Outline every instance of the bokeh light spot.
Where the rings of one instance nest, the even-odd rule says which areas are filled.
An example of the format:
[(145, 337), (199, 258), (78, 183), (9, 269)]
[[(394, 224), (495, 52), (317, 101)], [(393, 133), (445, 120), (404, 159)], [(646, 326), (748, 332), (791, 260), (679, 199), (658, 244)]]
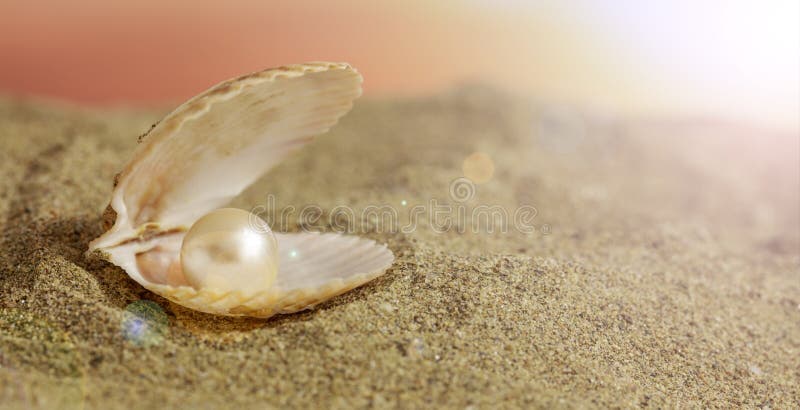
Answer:
[(462, 166), (462, 169), (465, 177), (466, 177), (475, 183), (480, 184), (487, 182), (491, 179), (494, 173), (494, 163), (490, 157), (486, 154), (481, 152), (475, 152), (464, 159)]
[(168, 318), (162, 307), (153, 301), (145, 300), (141, 300), (131, 303), (126, 307), (121, 325), (122, 336), (129, 342), (135, 346), (142, 347), (158, 346), (169, 332), (169, 323)]

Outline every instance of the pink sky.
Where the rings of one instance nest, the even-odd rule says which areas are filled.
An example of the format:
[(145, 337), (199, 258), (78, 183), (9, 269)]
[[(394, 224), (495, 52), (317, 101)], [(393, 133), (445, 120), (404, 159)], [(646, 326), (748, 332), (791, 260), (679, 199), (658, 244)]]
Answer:
[(128, 3), (93, 0), (75, 2), (6, 0), (0, 3), (0, 93), (45, 96), (92, 104), (125, 103), (176, 103), (225, 78), (271, 66), (314, 60), (349, 61), (363, 73), (368, 95), (434, 93), (465, 81), (483, 81), (550, 100), (595, 107), (614, 113), (688, 115), (720, 115), (796, 131), (800, 106), (800, 3), (792, 0), (764, 2), (728, 1), (675, 1), (663, 4), (625, 0), (601, 3), (585, 0), (572, 2), (507, 0), (438, 1), (313, 1), (307, 2), (236, 0), (226, 2), (142, 0)]

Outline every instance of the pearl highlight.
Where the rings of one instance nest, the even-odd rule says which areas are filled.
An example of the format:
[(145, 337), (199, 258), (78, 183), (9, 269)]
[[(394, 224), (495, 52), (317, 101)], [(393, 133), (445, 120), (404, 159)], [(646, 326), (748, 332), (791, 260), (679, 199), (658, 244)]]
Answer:
[(276, 279), (278, 267), (278, 256), (277, 243), (274, 235), (266, 222), (258, 216), (243, 210), (231, 208), (223, 208), (211, 212), (197, 220), (185, 235), (181, 248), (181, 263), (186, 281), (197, 289), (213, 289), (220, 292), (238, 291), (246, 295), (269, 289)]

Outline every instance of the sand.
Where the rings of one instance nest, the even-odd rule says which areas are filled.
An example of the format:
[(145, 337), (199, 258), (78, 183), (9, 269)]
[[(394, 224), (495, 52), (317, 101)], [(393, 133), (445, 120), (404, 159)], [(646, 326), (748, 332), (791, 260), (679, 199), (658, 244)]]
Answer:
[[(102, 232), (100, 216), (109, 199), (113, 176), (129, 158), (138, 138), (164, 111), (119, 110), (93, 111), (45, 103), (0, 98), (0, 408), (304, 408), (317, 407), (476, 408), (735, 407), (790, 408), (800, 406), (800, 153), (798, 138), (727, 121), (624, 119), (593, 114), (473, 86), (426, 99), (359, 100), (353, 112), (331, 132), (274, 169), (235, 202), (244, 209), (267, 204), (272, 193), (277, 209), (315, 204), (324, 212), (320, 222), (291, 220), (277, 230), (339, 230), (324, 218), (339, 204), (360, 211), (371, 205), (393, 205), (403, 221), (415, 205), (447, 204), (470, 211), (480, 205), (495, 205), (510, 212), (527, 205), (536, 209), (533, 232), (471, 232), (473, 225), (464, 219), (448, 232), (439, 232), (426, 216), (409, 232), (391, 232), (372, 218), (354, 218), (352, 227), (363, 235), (388, 244), (398, 259), (384, 277), (309, 311), (262, 320), (215, 317), (187, 310), (145, 290), (112, 264), (83, 258), (88, 242)], [(462, 161), (476, 151), (491, 159), (495, 172), (470, 195), (451, 197), (450, 182), (462, 176)], [(486, 171), (485, 163), (465, 167), (469, 173)]]

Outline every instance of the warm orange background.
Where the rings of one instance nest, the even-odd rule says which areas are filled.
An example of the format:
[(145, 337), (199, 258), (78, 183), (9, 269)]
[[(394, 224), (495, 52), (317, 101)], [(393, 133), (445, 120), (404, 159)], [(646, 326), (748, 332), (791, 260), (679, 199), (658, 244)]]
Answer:
[(511, 0), (409, 1), (176, 1), (142, 0), (126, 3), (106, 0), (70, 1), (0, 1), (0, 93), (46, 96), (94, 104), (176, 103), (225, 78), (275, 65), (313, 60), (349, 61), (364, 74), (367, 94), (429, 94), (466, 81), (487, 82), (552, 101), (576, 103), (614, 113), (688, 115), (719, 115), (797, 131), (800, 100), (800, 3), (794, 0), (752, 1), (674, 1), (663, 4), (622, 0), (608, 2), (577, 0), (568, 2)]

